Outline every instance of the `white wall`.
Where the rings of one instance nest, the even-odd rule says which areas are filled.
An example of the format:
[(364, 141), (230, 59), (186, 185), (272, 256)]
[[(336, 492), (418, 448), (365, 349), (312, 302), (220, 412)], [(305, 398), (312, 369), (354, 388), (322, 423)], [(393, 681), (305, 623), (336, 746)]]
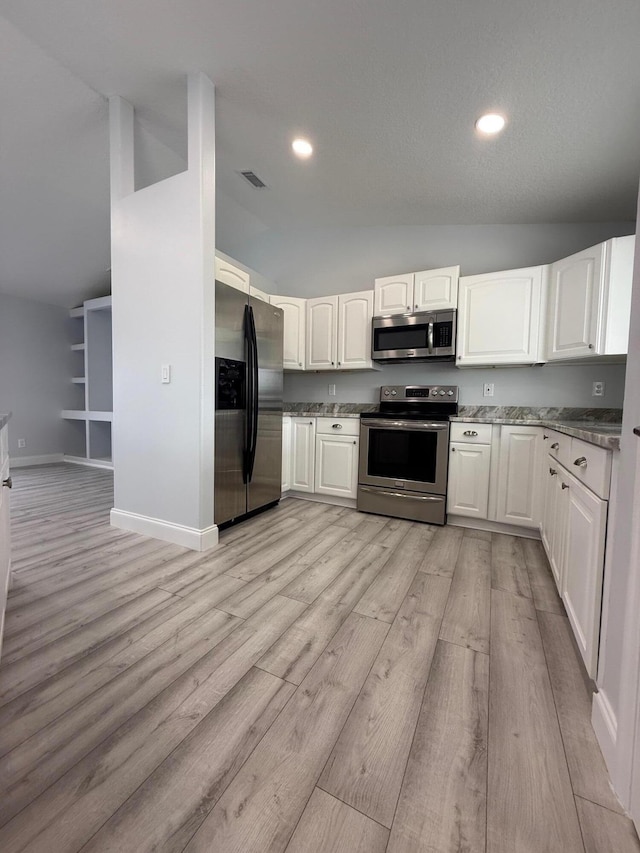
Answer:
[[(9, 425), (9, 448), (11, 459), (46, 456), (63, 453), (63, 423), (59, 412), (69, 404), (71, 365), (71, 356), (67, 335), (68, 312), (62, 308), (12, 296), (0, 295), (0, 411), (14, 413)], [(26, 448), (18, 450), (18, 438), (26, 441)]]
[[(133, 108), (119, 97), (111, 100), (112, 207), (112, 266), (114, 389), (113, 451), (115, 474), (115, 505), (111, 523), (197, 548), (209, 547), (218, 540), (213, 522), (214, 330), (214, 273), (215, 195), (214, 90), (204, 75), (192, 75), (188, 85), (188, 170), (135, 192)], [(171, 384), (161, 384), (161, 365), (171, 364)]]

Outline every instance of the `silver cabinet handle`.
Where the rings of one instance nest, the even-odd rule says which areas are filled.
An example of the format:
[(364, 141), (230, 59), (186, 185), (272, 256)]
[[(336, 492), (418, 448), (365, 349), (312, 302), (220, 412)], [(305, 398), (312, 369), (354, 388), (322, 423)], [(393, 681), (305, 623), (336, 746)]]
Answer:
[(340, 424), (333, 424), (331, 429), (335, 429), (340, 430), (344, 427)]
[(456, 448), (455, 447), (451, 447), (451, 452), (455, 452)]
[(550, 467), (549, 470), (550, 475), (553, 476), (557, 475), (557, 470)]
[(578, 467), (582, 468), (586, 468), (588, 463), (586, 457), (582, 456), (583, 457), (578, 457), (574, 462), (573, 464)]
[(551, 446), (551, 450), (552, 449), (556, 450), (559, 449), (559, 444), (558, 442), (554, 442)]
[(12, 479), (10, 475), (9, 477), (2, 482), (3, 487), (6, 487), (10, 489), (12, 488)]
[(594, 345), (590, 343), (589, 345), (588, 343), (588, 347), (590, 350), (594, 349)]
[(478, 432), (474, 430), (468, 430), (463, 433), (466, 436), (478, 437)]
[(568, 489), (569, 487), (569, 485), (563, 482), (561, 485), (562, 489)]

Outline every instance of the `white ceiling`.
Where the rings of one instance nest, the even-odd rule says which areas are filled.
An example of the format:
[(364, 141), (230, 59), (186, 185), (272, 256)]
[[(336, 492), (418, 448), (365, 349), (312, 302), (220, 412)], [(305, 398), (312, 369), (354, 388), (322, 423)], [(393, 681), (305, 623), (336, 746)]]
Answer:
[[(138, 140), (151, 165), (142, 178), (149, 180), (158, 168), (178, 170), (185, 154), (185, 74), (202, 69), (217, 86), (218, 186), (239, 226), (285, 230), (291, 226), (568, 222), (631, 220), (635, 215), (640, 157), (640, 3), (636, 0), (236, 0), (175, 0), (0, 0), (0, 291), (69, 305), (104, 287), (109, 260), (107, 96), (120, 93), (135, 105), (140, 123)], [(506, 113), (509, 125), (498, 140), (479, 139), (472, 130), (475, 118), (489, 108)], [(289, 144), (294, 133), (307, 134), (317, 149), (312, 161), (299, 162), (290, 155)], [(251, 168), (270, 186), (261, 192), (250, 189), (236, 171)]]

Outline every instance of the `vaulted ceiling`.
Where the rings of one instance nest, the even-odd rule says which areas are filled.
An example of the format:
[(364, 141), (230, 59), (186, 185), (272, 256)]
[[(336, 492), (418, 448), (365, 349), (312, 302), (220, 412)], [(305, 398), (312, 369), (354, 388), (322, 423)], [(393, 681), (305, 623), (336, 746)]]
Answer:
[[(105, 286), (109, 264), (109, 217), (107, 96), (119, 93), (136, 106), (142, 183), (184, 167), (186, 73), (202, 69), (216, 85), (219, 212), (248, 232), (294, 226), (570, 222), (630, 220), (635, 216), (640, 155), (640, 4), (635, 0), (355, 0), (189, 0), (161, 3), (143, 0), (0, 0), (0, 291), (70, 305)], [(474, 119), (491, 108), (507, 115), (507, 128), (498, 139), (481, 139), (473, 130)], [(310, 137), (315, 155), (304, 163), (292, 157), (289, 144), (296, 133)], [(237, 173), (243, 169), (254, 169), (269, 188), (256, 192)]]

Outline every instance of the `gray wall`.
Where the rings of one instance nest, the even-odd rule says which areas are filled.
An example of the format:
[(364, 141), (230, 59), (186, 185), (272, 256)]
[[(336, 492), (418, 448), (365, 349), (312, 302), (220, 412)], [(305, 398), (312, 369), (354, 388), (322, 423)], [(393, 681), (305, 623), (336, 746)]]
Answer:
[[(379, 371), (285, 374), (284, 399), (290, 402), (337, 402), (372, 403), (379, 399), (380, 385), (403, 384), (447, 384), (460, 386), (460, 403), (467, 405), (500, 405), (594, 407), (619, 408), (623, 405), (625, 365), (545, 365), (541, 367), (514, 368), (460, 369), (451, 364), (423, 364), (417, 365), (386, 365)], [(605, 397), (591, 397), (592, 381), (605, 381)], [(494, 396), (485, 398), (482, 394), (484, 382), (494, 383)], [(336, 385), (336, 397), (328, 395), (329, 383)]]
[[(62, 308), (24, 299), (0, 294), (0, 412), (12, 411), (13, 416), (9, 424), (9, 450), (12, 458), (63, 453), (63, 423), (59, 414), (70, 402), (71, 357), (67, 334), (68, 312)], [(18, 450), (17, 442), (19, 438), (26, 440), (26, 448)]]

